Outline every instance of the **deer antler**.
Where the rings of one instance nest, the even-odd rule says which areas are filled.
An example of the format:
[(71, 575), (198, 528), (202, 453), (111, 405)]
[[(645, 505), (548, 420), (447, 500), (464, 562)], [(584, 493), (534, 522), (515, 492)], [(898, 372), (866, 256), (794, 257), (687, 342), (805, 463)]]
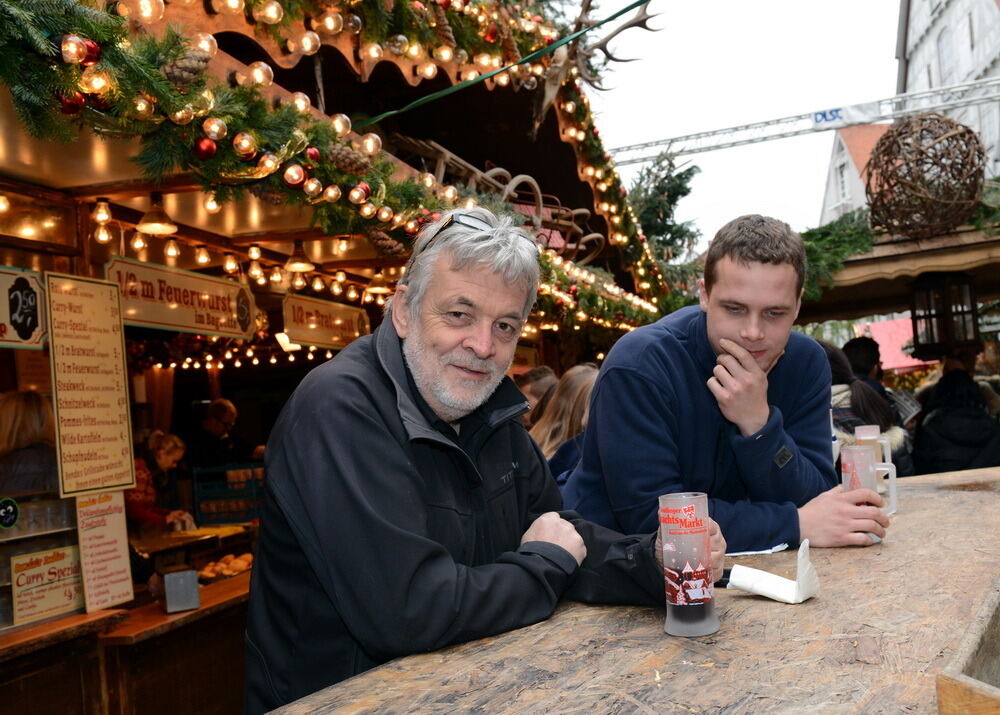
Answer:
[(625, 62), (634, 61), (635, 57), (627, 59), (616, 57), (608, 48), (609, 42), (627, 29), (638, 27), (648, 31), (654, 32), (658, 29), (649, 27), (647, 23), (658, 15), (648, 13), (648, 2), (639, 7), (636, 13), (630, 20), (613, 30), (600, 40), (592, 44), (578, 50), (576, 58), (577, 62), (577, 67), (581, 75), (586, 81), (597, 89), (602, 89), (597, 82), (591, 80), (589, 76), (593, 76), (586, 69), (586, 61), (596, 55), (597, 51), (602, 52), (607, 60), (613, 62)]

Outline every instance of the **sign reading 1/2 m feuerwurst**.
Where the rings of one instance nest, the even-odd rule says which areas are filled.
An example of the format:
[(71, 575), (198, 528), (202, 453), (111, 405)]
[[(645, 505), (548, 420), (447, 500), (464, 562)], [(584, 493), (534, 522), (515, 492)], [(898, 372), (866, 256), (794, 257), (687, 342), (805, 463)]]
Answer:
[(129, 325), (231, 337), (249, 338), (254, 331), (256, 307), (249, 289), (239, 282), (161, 265), (146, 263), (114, 255), (106, 265), (106, 278), (120, 286), (123, 311), (123, 323)]
[(11, 348), (41, 349), (45, 335), (44, 294), (38, 273), (4, 266), (0, 266), (0, 347)]
[(45, 287), (47, 298), (50, 352), (56, 425), (56, 436), (61, 496), (135, 487), (125, 351), (118, 285), (105, 281), (52, 273), (45, 273)]

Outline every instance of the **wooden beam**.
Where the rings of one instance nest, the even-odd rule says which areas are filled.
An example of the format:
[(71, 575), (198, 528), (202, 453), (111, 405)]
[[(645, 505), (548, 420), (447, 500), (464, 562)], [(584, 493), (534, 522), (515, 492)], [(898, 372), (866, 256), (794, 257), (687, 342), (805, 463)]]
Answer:
[(64, 256), (78, 256), (82, 253), (78, 247), (59, 243), (30, 239), (4, 234), (0, 234), (0, 246), (8, 247), (33, 252)]
[(235, 235), (230, 239), (233, 245), (243, 245), (293, 242), (297, 240), (301, 241), (318, 240), (337, 240), (342, 238), (353, 239), (359, 238), (355, 235), (349, 234), (328, 235), (317, 229), (305, 229), (280, 233), (269, 232), (243, 233)]
[(31, 183), (21, 181), (8, 177), (0, 175), (0, 192), (9, 192), (48, 202), (59, 206), (66, 207), (73, 205), (73, 201), (67, 193), (54, 189)]
[(346, 259), (324, 262), (321, 266), (322, 270), (327, 271), (347, 270), (349, 268), (370, 268), (374, 269), (405, 266), (408, 260), (408, 256), (403, 258), (381, 258), (359, 259), (352, 260)]
[(147, 179), (135, 179), (78, 186), (69, 188), (68, 192), (75, 200), (82, 201), (105, 197), (112, 199), (119, 199), (145, 196), (154, 191), (165, 193), (183, 193), (203, 190), (193, 175), (186, 174), (169, 177), (161, 183), (153, 182)]

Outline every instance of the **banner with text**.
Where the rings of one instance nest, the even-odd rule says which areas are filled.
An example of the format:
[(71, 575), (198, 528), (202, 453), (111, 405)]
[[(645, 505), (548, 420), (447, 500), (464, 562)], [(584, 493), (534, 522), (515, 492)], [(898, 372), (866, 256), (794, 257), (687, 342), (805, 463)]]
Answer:
[(123, 493), (115, 491), (77, 497), (76, 502), (79, 543), (86, 608), (88, 613), (132, 600), (133, 596), (132, 580)]
[(0, 265), (0, 347), (30, 349), (41, 349), (46, 332), (43, 306), (44, 300), (44, 293), (38, 273)]
[(11, 579), (14, 625), (20, 625), (77, 610), (84, 606), (78, 548), (74, 546), (67, 546), (51, 550), (19, 555), (11, 558)]
[(284, 331), (292, 342), (305, 345), (338, 349), (344, 347), (355, 339), (370, 332), (370, 326), (367, 315), (363, 309), (294, 294), (286, 294), (283, 303)]
[(118, 285), (110, 282), (46, 272), (45, 283), (56, 428), (56, 443), (60, 476), (60, 495), (64, 497), (81, 493), (134, 487), (135, 483), (124, 342)]
[(106, 278), (120, 285), (123, 308), (123, 322), (128, 325), (230, 337), (248, 338), (254, 333), (256, 307), (251, 293), (245, 285), (234, 281), (161, 265), (146, 263), (114, 255), (106, 265)]

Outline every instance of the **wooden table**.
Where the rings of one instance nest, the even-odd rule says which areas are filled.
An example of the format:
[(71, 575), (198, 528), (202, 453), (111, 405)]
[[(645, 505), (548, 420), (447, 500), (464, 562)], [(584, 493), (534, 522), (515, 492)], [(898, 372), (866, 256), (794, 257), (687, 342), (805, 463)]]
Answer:
[[(900, 479), (900, 507), (884, 543), (866, 548), (814, 549), (810, 553), (821, 580), (820, 594), (803, 604), (789, 605), (736, 591), (718, 589), (717, 607), (722, 629), (712, 636), (690, 639), (667, 637), (663, 632), (664, 609), (563, 604), (549, 621), (494, 637), (394, 661), (287, 705), (279, 713), (378, 712), (663, 712), (935, 712), (935, 674), (944, 667), (1000, 572), (1000, 468)], [(794, 577), (795, 550), (726, 560)]]

